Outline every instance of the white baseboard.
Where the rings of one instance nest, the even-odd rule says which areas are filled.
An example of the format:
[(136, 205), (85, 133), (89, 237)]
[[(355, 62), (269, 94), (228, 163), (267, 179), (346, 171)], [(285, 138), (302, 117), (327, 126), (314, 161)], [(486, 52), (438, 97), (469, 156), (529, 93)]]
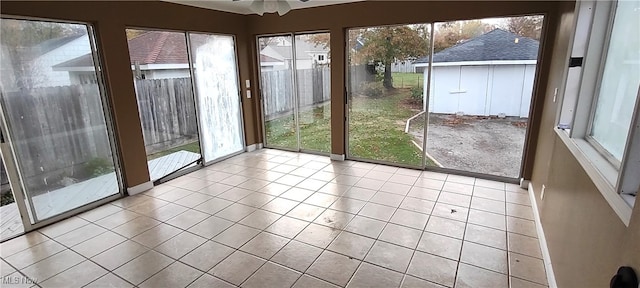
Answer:
[(528, 180), (523, 179), (525, 178), (521, 178), (520, 181), (520, 187), (523, 189), (528, 189), (530, 184), (530, 181)]
[(541, 250), (545, 267), (548, 284), (550, 288), (558, 288), (552, 266), (551, 259), (541, 221), (537, 205), (537, 200), (534, 192), (533, 185), (527, 180), (523, 180), (521, 184), (526, 181), (528, 186), (528, 191), (532, 207), (536, 227)]
[(254, 144), (246, 146), (246, 152), (252, 152), (256, 150), (262, 149), (263, 148), (263, 144), (261, 143), (258, 143)]
[(336, 161), (345, 161), (345, 155), (343, 154), (330, 154), (330, 159)]
[(146, 191), (151, 189), (155, 186), (154, 185), (152, 181), (149, 181), (132, 187), (128, 187), (127, 189), (128, 195), (132, 196)]

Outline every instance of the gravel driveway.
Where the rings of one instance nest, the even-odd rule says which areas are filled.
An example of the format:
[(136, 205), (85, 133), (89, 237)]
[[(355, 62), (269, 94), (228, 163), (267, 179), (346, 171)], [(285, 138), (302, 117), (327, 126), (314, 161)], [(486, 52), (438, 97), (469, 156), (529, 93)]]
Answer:
[[(502, 119), (481, 117), (467, 116), (458, 117), (454, 115), (431, 114), (428, 133), (427, 152), (444, 167), (454, 169), (515, 178), (519, 176), (525, 136), (527, 119), (515, 118)], [(410, 132), (414, 135), (418, 144), (422, 145), (423, 125), (412, 125)]]

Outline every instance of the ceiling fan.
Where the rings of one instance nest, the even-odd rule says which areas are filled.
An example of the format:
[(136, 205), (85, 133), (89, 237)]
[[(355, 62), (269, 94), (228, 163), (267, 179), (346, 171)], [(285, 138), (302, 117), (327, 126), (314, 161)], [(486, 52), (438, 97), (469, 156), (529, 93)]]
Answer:
[[(281, 16), (287, 13), (291, 10), (291, 7), (287, 0), (253, 0), (253, 2), (250, 6), (251, 11), (261, 16), (265, 13), (275, 13), (277, 12), (279, 16)], [(310, 0), (298, 0), (302, 2), (306, 2)], [(233, 0), (233, 2), (241, 0)]]

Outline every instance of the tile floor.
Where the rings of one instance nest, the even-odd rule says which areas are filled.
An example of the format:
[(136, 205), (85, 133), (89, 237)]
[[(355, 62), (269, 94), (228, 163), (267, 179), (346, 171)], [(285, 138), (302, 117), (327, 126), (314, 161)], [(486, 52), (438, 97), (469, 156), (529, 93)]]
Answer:
[(545, 287), (547, 281), (527, 192), (515, 185), (465, 177), (356, 162), (332, 162), (326, 157), (265, 149), (243, 154), (168, 182), (142, 194), (125, 198), (1, 244), (0, 249), (2, 287), (368, 287)]

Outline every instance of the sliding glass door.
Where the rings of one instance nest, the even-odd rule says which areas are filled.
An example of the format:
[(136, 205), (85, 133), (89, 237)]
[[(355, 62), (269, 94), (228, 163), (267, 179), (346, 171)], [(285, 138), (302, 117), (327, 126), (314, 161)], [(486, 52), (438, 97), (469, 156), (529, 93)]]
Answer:
[(195, 33), (189, 33), (190, 50), (199, 118), (200, 140), (205, 165), (221, 158), (240, 152), (244, 150), (244, 142), (240, 91), (235, 50), (234, 38), (230, 36)]
[(139, 114), (142, 127), (148, 162), (149, 173), (151, 180), (155, 181), (182, 169), (196, 166), (201, 157), (196, 108), (191, 76), (186, 36), (184, 32), (172, 32), (168, 31), (127, 29), (127, 33), (131, 67), (133, 71)]
[(127, 29), (131, 66), (133, 73), (151, 180), (158, 181), (174, 177), (178, 171), (182, 172), (191, 170), (208, 163), (244, 150), (244, 141), (234, 38), (229, 36), (196, 33), (153, 30)]
[[(6, 221), (12, 221), (21, 214), (26, 220), (22, 224), (33, 225), (91, 203), (120, 194), (121, 186), (106, 98), (97, 68), (97, 56), (91, 29), (88, 25), (2, 18), (1, 83), (0, 104), (2, 136), (2, 156), (11, 187), (12, 198), (3, 196), (3, 211), (2, 225), (4, 230)], [(6, 214), (5, 207), (21, 210), (19, 214)], [(4, 206), (6, 199), (15, 198), (15, 205)]]
[(515, 179), (520, 177), (538, 56), (543, 16), (528, 16), (457, 21), (428, 24), (360, 28), (348, 30), (348, 48), (347, 91), (348, 111), (347, 130), (348, 136), (347, 157), (353, 159), (465, 174)]
[(325, 153), (330, 153), (330, 59), (329, 46), (330, 38), (329, 33), (314, 33), (310, 34), (301, 34), (258, 37), (261, 97), (263, 108), (265, 147), (277, 148), (296, 151), (309, 151)]
[(330, 110), (330, 76), (329, 33), (316, 33), (314, 34), (296, 34), (294, 43), (296, 60), (295, 64), (296, 70), (295, 79), (298, 108), (298, 129), (300, 138), (299, 145), (300, 150), (330, 153), (331, 142), (330, 137), (331, 133), (330, 119), (331, 115)]
[(436, 161), (427, 162), (434, 167), (449, 169), (474, 174), (482, 174), (514, 179), (520, 177), (525, 141), (539, 49), (539, 42), (543, 16), (523, 16), (435, 23), (434, 45), (429, 101), (428, 138), (426, 153)]
[(414, 167), (422, 167), (424, 159), (423, 147), (424, 143), (424, 90), (423, 75), (412, 69), (411, 64), (415, 59), (427, 56), (429, 52), (430, 25), (426, 24), (375, 27), (352, 29), (348, 31), (348, 88), (347, 92), (348, 112), (348, 122), (347, 127), (348, 135), (347, 156), (352, 159)]
[(258, 38), (258, 43), (260, 51), (259, 61), (261, 81), (260, 86), (263, 111), (265, 146), (272, 148), (279, 148), (289, 150), (299, 150), (298, 140), (297, 117), (295, 100), (294, 95), (293, 73), (294, 69), (292, 57), (293, 53), (293, 36), (288, 36), (278, 36), (262, 37)]

